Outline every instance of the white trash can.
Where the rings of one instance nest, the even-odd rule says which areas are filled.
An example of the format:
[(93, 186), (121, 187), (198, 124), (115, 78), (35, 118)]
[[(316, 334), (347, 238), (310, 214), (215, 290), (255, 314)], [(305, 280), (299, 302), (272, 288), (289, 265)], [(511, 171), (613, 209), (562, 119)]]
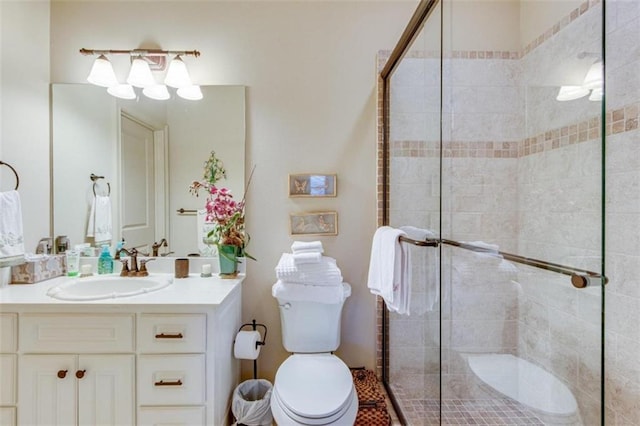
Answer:
[(232, 412), (236, 420), (236, 425), (257, 426), (271, 426), (273, 419), (270, 406), (270, 401), (272, 390), (272, 385), (269, 381), (262, 379), (254, 379), (242, 382), (234, 389), (232, 400)]

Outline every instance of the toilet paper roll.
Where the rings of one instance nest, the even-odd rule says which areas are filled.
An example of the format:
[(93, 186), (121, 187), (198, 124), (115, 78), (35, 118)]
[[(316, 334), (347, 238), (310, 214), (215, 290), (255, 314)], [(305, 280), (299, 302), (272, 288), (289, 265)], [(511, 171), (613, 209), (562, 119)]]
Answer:
[(257, 345), (257, 342), (261, 341), (261, 337), (259, 331), (240, 331), (236, 336), (234, 344), (234, 357), (238, 359), (256, 360), (260, 352), (260, 345)]

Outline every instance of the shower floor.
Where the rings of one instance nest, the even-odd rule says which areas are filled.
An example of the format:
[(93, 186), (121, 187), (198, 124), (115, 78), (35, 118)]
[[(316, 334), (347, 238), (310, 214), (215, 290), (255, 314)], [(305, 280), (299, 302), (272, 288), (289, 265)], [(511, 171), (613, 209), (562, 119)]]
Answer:
[(403, 396), (401, 390), (392, 386), (396, 400), (406, 420), (410, 426), (453, 425), (507, 425), (511, 426), (530, 425), (544, 426), (543, 422), (524, 406), (510, 399), (448, 399), (442, 400), (442, 422), (440, 422), (440, 401), (436, 399), (410, 399)]

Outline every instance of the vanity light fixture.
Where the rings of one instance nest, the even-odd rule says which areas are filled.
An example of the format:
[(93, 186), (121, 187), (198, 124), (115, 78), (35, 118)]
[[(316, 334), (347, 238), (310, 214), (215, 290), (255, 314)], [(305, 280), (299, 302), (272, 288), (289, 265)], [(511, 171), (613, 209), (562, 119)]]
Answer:
[(191, 81), (186, 65), (183, 61), (179, 55), (178, 55), (170, 62), (166, 76), (164, 81), (166, 85), (175, 88), (180, 88), (190, 86), (192, 85)]
[(152, 99), (159, 100), (165, 100), (170, 99), (170, 95), (166, 85), (160, 84), (153, 84), (155, 85), (148, 86), (143, 88), (143, 94), (148, 97)]
[[(185, 56), (200, 57), (200, 52), (196, 50), (188, 51), (169, 51), (154, 49), (117, 50), (94, 50), (82, 48), (79, 52), (84, 55), (98, 55), (87, 79), (90, 83), (107, 88), (107, 92), (113, 96), (125, 99), (136, 99), (135, 87), (140, 89), (144, 95), (152, 99), (165, 100), (171, 97), (167, 85), (176, 89), (176, 95), (188, 100), (199, 100), (203, 97), (199, 86), (192, 84), (186, 65), (181, 58)], [(111, 63), (106, 56), (124, 54), (131, 56), (131, 67), (125, 84), (120, 84), (117, 79)], [(164, 71), (166, 62), (167, 56), (173, 56), (164, 80), (164, 84), (157, 82), (152, 71)]]
[(177, 89), (177, 94), (184, 99), (191, 100), (199, 100), (203, 98), (203, 95), (199, 85), (193, 85), (182, 87)]
[(87, 79), (92, 84), (104, 87), (109, 87), (118, 84), (116, 76), (111, 63), (105, 55), (101, 54), (94, 62), (93, 66)]
[(144, 60), (141, 56), (137, 56), (132, 59), (131, 67), (127, 79), (127, 83), (135, 87), (143, 88), (155, 85), (155, 79), (152, 74), (151, 69), (148, 62)]

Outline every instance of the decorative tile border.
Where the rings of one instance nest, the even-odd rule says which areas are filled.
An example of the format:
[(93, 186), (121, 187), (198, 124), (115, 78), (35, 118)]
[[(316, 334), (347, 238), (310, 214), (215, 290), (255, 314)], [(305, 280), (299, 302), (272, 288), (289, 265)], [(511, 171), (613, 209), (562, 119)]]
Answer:
[[(474, 141), (445, 141), (442, 152), (443, 158), (464, 158), (468, 157), (479, 158), (517, 158), (519, 150), (520, 142), (514, 141), (510, 142)], [(440, 156), (440, 143), (437, 141), (391, 141), (390, 151), (391, 157), (419, 157), (436, 158)]]
[(529, 43), (522, 49), (521, 56), (523, 57), (541, 45), (589, 10), (595, 6), (601, 3), (601, 0), (585, 0), (581, 5), (573, 10), (568, 14)]
[[(582, 121), (543, 132), (520, 141), (497, 142), (493, 141), (444, 141), (443, 158), (518, 158), (565, 147), (571, 145), (597, 139), (601, 137), (601, 120), (599, 116), (593, 116)], [(638, 130), (640, 121), (640, 101), (607, 112), (605, 119), (606, 136)], [(410, 140), (412, 141), (392, 141), (390, 145), (390, 155), (395, 157), (436, 158), (440, 156), (440, 142), (434, 141)]]

